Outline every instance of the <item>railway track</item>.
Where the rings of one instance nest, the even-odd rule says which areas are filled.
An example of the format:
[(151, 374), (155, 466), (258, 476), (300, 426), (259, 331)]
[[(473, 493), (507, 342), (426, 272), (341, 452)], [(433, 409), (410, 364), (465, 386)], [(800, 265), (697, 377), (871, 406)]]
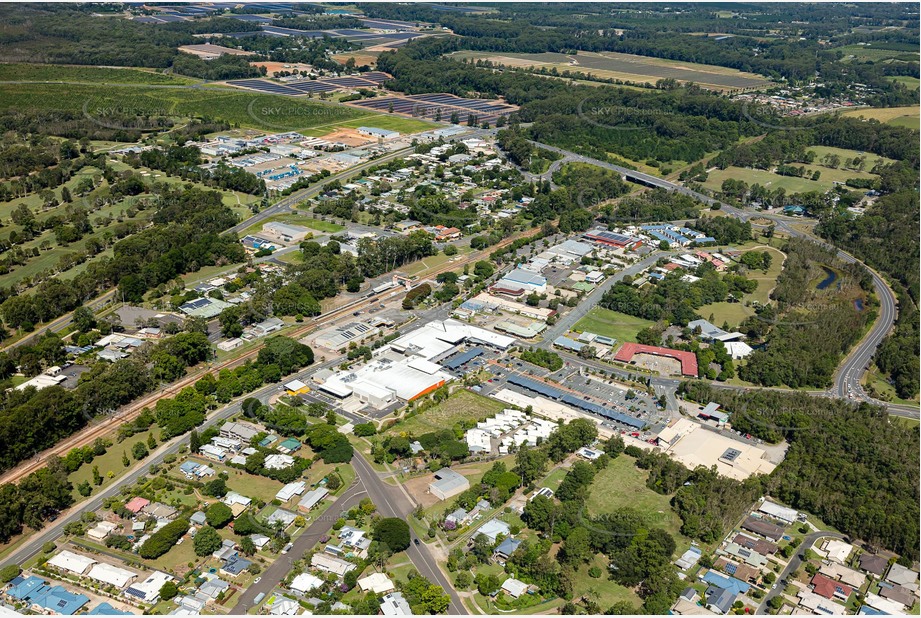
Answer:
[[(254, 348), (214, 366), (196, 371), (159, 391), (150, 394), (137, 401), (126, 405), (114, 414), (47, 449), (0, 476), (0, 483), (14, 483), (45, 466), (50, 457), (65, 455), (69, 450), (90, 444), (96, 439), (111, 434), (122, 424), (133, 420), (146, 408), (152, 407), (161, 399), (172, 396), (196, 382), (207, 373), (218, 374), (221, 370), (235, 368), (256, 357), (265, 344), (259, 344)], [(320, 327), (335, 321), (350, 313), (380, 301), (380, 297), (376, 295), (355, 300), (318, 317), (313, 321), (289, 332), (284, 336), (299, 339)], [(432, 277), (458, 268), (487, 256), (491, 252), (505, 247), (519, 238), (534, 232), (533, 229), (509, 237), (486, 249), (468, 254), (462, 259), (435, 267), (426, 272), (426, 277)]]

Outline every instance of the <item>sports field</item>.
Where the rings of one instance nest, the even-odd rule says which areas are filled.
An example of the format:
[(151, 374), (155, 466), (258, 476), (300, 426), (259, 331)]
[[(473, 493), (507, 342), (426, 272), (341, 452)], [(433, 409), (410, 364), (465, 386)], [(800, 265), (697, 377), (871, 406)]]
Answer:
[(581, 332), (590, 332), (616, 339), (618, 343), (629, 342), (636, 342), (636, 334), (642, 329), (652, 326), (654, 322), (596, 306), (591, 309), (588, 314), (576, 323), (572, 329)]
[(602, 79), (618, 79), (632, 82), (655, 84), (659, 79), (671, 78), (683, 82), (693, 82), (705, 88), (717, 90), (734, 90), (763, 87), (771, 81), (761, 76), (723, 67), (668, 60), (615, 52), (580, 52), (570, 55), (552, 52), (531, 54), (523, 53), (499, 53), (468, 51), (460, 51), (449, 56), (456, 59), (475, 59), (488, 60), (492, 63), (514, 68), (545, 68), (549, 70), (581, 72)]
[(881, 108), (871, 108), (852, 110), (843, 113), (844, 116), (860, 117), (867, 120), (874, 119), (884, 123), (910, 128), (918, 130), (921, 123), (921, 118), (918, 106), (903, 106), (905, 107)]

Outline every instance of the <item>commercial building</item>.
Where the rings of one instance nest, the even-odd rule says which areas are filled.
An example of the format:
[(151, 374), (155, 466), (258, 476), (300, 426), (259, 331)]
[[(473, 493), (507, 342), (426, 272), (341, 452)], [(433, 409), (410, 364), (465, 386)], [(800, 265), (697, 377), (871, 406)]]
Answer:
[(665, 357), (679, 360), (681, 365), (681, 374), (686, 376), (697, 377), (698, 371), (696, 355), (691, 352), (670, 349), (662, 347), (645, 345), (633, 343), (625, 343), (615, 355), (614, 360), (626, 363), (631, 363), (634, 359), (634, 355), (641, 354)]
[(583, 238), (591, 242), (604, 247), (627, 250), (632, 250), (642, 245), (642, 240), (630, 236), (609, 231), (598, 227), (583, 234)]
[(470, 488), (469, 481), (462, 475), (447, 468), (443, 468), (434, 474), (435, 479), (429, 486), (429, 492), (434, 495), (440, 500), (445, 500), (461, 493)]
[(309, 229), (301, 226), (288, 224), (281, 222), (270, 222), (263, 225), (262, 231), (262, 235), (270, 240), (286, 245), (293, 245), (298, 244), (307, 238), (313, 232)]
[(399, 132), (375, 127), (358, 127), (357, 132), (362, 135), (386, 141), (392, 140), (397, 138), (401, 135)]
[(536, 293), (541, 294), (546, 292), (547, 288), (547, 282), (546, 278), (538, 274), (528, 270), (518, 268), (505, 275), (494, 285), (498, 288), (506, 288), (510, 289), (519, 288), (524, 288), (527, 293)]

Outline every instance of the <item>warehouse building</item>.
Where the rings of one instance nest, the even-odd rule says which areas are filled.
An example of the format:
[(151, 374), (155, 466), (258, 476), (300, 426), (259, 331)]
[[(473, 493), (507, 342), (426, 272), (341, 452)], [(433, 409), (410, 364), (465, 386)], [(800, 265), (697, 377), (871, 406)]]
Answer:
[(435, 496), (440, 500), (445, 500), (461, 493), (470, 488), (469, 481), (462, 475), (447, 468), (443, 468), (435, 473), (435, 479), (429, 486), (429, 492)]
[(288, 224), (281, 222), (270, 222), (263, 225), (262, 231), (262, 235), (272, 241), (287, 245), (294, 245), (299, 243), (306, 239), (311, 233), (310, 229), (300, 226)]

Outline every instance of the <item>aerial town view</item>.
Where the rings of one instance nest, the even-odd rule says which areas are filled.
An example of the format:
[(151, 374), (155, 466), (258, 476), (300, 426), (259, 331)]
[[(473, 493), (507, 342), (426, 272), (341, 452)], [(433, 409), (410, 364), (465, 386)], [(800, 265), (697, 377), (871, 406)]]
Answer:
[(915, 2), (865, 3), (735, 2), (193, 2), (0, 2), (0, 615), (338, 615), (921, 615), (921, 366), (919, 362), (921, 5)]

